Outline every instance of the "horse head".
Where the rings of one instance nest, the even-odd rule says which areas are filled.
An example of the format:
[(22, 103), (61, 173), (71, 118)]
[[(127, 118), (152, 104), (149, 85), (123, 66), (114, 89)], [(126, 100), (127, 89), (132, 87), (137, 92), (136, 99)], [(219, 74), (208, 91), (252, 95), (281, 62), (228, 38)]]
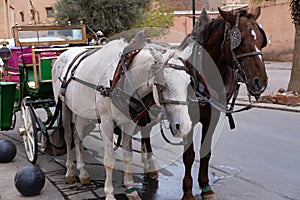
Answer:
[(167, 48), (163, 48), (163, 51), (156, 48), (150, 48), (150, 52), (155, 60), (155, 64), (151, 66), (154, 71), (154, 78), (153, 93), (154, 99), (156, 104), (164, 107), (165, 113), (167, 118), (170, 122), (170, 129), (174, 137), (182, 137), (189, 133), (191, 126), (191, 122), (188, 111), (187, 96), (187, 90), (190, 83), (190, 76), (186, 73), (184, 64), (187, 59), (191, 56), (193, 48), (193, 44), (189, 44), (183, 51)]
[(224, 40), (223, 42), (224, 50), (231, 59), (235, 70), (238, 71), (238, 75), (240, 80), (246, 83), (249, 93), (254, 97), (258, 98), (261, 94), (267, 87), (267, 76), (261, 50), (267, 45), (267, 41), (265, 33), (256, 20), (260, 15), (260, 7), (257, 7), (253, 13), (250, 13), (243, 9), (238, 11), (234, 13), (230, 11), (224, 11), (219, 8), (219, 11), (223, 19), (226, 21), (225, 26)]

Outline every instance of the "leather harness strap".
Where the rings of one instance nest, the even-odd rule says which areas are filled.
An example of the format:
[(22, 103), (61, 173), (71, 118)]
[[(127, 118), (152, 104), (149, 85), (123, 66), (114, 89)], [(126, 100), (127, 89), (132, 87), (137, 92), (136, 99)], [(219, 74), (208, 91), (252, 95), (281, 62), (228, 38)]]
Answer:
[(250, 52), (237, 55), (236, 56), (237, 59), (245, 57), (254, 56), (258, 55), (262, 55), (264, 54), (260, 51), (256, 52)]
[[(75, 72), (81, 62), (86, 58), (94, 53), (100, 49), (85, 49), (85, 50), (81, 52), (73, 58), (72, 62), (68, 65), (67, 71), (64, 77), (61, 81), (62, 83), (61, 87), (65, 89), (67, 87), (71, 80), (75, 80), (74, 79)], [(77, 60), (78, 60), (77, 64), (73, 67), (73, 66)], [(68, 80), (67, 78), (69, 74), (70, 73), (70, 76)], [(82, 56), (81, 58), (79, 57)], [(70, 72), (71, 71), (71, 74)]]
[[(131, 96), (123, 92), (122, 85), (123, 81), (122, 81), (126, 75), (130, 65), (134, 57), (142, 50), (138, 49), (137, 49), (130, 52), (123, 54), (121, 57), (114, 74), (111, 86), (111, 89), (115, 92), (114, 94), (119, 98), (113, 98), (113, 104), (126, 115), (131, 117), (131, 119), (135, 122), (139, 123), (139, 120), (143, 117), (148, 113), (150, 114), (149, 111), (150, 107), (155, 104), (152, 93), (149, 94), (142, 98), (140, 96), (137, 92), (133, 85), (131, 85), (132, 89), (134, 89), (134, 94), (136, 97)], [(126, 98), (129, 102), (124, 101)], [(130, 82), (129, 80), (129, 84), (133, 84)]]
[[(116, 86), (116, 85), (120, 79), (121, 79), (124, 74), (125, 73), (123, 68), (125, 64), (127, 71), (129, 67), (129, 66), (133, 59), (133, 58), (142, 50), (138, 49), (122, 55), (120, 59), (114, 74), (112, 82), (111, 87), (113, 90)], [(122, 67), (122, 63), (123, 61), (123, 65)]]
[(69, 73), (72, 68), (72, 67), (76, 61), (77, 61), (79, 57), (86, 53), (86, 52), (90, 50), (87, 49), (85, 50), (74, 57), (70, 64), (68, 66), (67, 71), (64, 77), (61, 81), (62, 81), (62, 87), (65, 88), (66, 88), (71, 79), (70, 78), (67, 82), (67, 77)]
[[(68, 69), (62, 81), (62, 86), (61, 84), (62, 89), (66, 89), (71, 80), (73, 80), (95, 90), (100, 92), (101, 95), (108, 97), (116, 97), (118, 98), (113, 98), (113, 102), (115, 106), (125, 114), (131, 117), (133, 121), (138, 122), (146, 114), (147, 114), (150, 107), (155, 104), (152, 93), (151, 95), (147, 95), (143, 98), (139, 97), (135, 98), (123, 92), (121, 87), (122, 81), (119, 81), (125, 76), (125, 71), (129, 69), (130, 64), (135, 56), (141, 51), (139, 50), (134, 50), (128, 53), (122, 55), (115, 71), (113, 80), (110, 88), (99, 85), (93, 84), (74, 76), (77, 68), (81, 62), (83, 60), (94, 52), (88, 53), (87, 54), (88, 50), (86, 50), (77, 55), (68, 66)], [(130, 100), (130, 103), (125, 105), (124, 99)], [(73, 66), (78, 59), (79, 59), (78, 63), (73, 67)], [(72, 75), (67, 79), (69, 73)]]

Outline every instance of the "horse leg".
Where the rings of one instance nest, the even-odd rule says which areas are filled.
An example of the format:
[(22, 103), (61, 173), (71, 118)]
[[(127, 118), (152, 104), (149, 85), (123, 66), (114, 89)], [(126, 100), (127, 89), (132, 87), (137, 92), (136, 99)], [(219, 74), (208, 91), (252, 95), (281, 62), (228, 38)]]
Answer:
[(76, 126), (74, 129), (73, 139), (74, 139), (76, 155), (77, 164), (77, 168), (79, 172), (79, 176), (80, 182), (82, 185), (89, 184), (90, 182), (89, 174), (85, 168), (85, 164), (82, 155), (82, 145), (81, 140), (79, 136), (79, 132), (84, 132), (84, 129), (87, 124), (88, 126), (88, 120), (86, 119), (84, 119), (78, 116), (76, 116), (76, 118), (75, 122)]
[(100, 123), (101, 131), (104, 143), (104, 160), (103, 158), (106, 175), (105, 183), (104, 187), (104, 191), (106, 195), (106, 200), (115, 200), (114, 194), (114, 190), (112, 182), (112, 175), (115, 163), (115, 160), (113, 146), (113, 134), (114, 126), (113, 119), (111, 115), (109, 116), (101, 115), (101, 125)]
[(202, 126), (202, 135), (200, 153), (200, 165), (198, 177), (198, 181), (199, 185), (202, 190), (201, 195), (202, 196), (204, 200), (217, 200), (216, 196), (215, 196), (214, 192), (209, 184), (208, 171), (209, 165), (209, 161), (211, 157), (211, 149), (212, 137), (218, 122), (219, 116), (219, 112), (214, 110), (210, 109), (208, 115), (209, 117), (203, 120), (201, 120)]
[(141, 159), (144, 164), (144, 174), (149, 178), (152, 180), (157, 180), (158, 178), (158, 168), (155, 157), (152, 150), (150, 136), (150, 132), (152, 127), (148, 126), (144, 126), (146, 127), (141, 127), (140, 129), (142, 137), (141, 144)]
[(195, 155), (194, 147), (193, 142), (193, 132), (191, 132), (185, 140), (184, 151), (183, 156), (183, 160), (185, 168), (185, 175), (183, 181), (182, 187), (184, 194), (182, 198), (182, 200), (193, 200), (195, 199), (192, 192), (193, 183), (193, 179), (191, 173), (192, 166), (194, 161)]
[[(185, 172), (182, 185), (183, 193), (184, 193), (182, 199), (183, 200), (194, 200), (195, 198), (192, 191), (193, 185), (193, 179), (191, 173), (193, 162), (194, 164), (195, 156), (194, 146), (193, 139), (194, 137), (193, 128), (192, 128), (189, 134), (184, 139), (184, 144), (183, 161), (185, 168)], [(192, 122), (192, 127), (194, 127), (199, 121), (199, 114), (200, 110), (198, 109), (194, 109), (197, 107), (193, 106), (189, 106), (189, 114), (191, 118)], [(190, 94), (192, 92), (193, 95), (194, 91), (189, 91)]]
[(62, 123), (64, 130), (64, 137), (66, 144), (66, 150), (67, 154), (66, 161), (66, 165), (67, 171), (65, 176), (66, 178), (66, 183), (71, 184), (75, 182), (76, 182), (73, 159), (71, 152), (71, 146), (73, 138), (73, 135), (71, 125), (71, 120), (72, 112), (63, 101), (62, 106)]
[[(133, 157), (132, 152), (132, 134), (134, 130), (134, 128), (132, 129), (129, 128), (130, 126), (128, 128), (126, 131), (124, 127), (122, 127), (122, 145), (124, 164), (124, 184), (126, 188), (126, 195), (129, 200), (141, 200), (141, 199), (138, 194), (134, 187), (134, 182), (132, 174), (132, 161)], [(127, 131), (129, 130), (130, 132)]]

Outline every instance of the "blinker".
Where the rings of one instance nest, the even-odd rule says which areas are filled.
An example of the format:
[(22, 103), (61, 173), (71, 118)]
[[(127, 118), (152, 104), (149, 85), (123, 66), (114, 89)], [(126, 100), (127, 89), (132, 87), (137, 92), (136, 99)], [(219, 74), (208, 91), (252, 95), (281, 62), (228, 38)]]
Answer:
[(163, 67), (160, 67), (156, 69), (154, 73), (154, 83), (155, 85), (159, 85), (164, 86), (165, 84), (165, 80), (164, 71)]
[(241, 34), (239, 29), (235, 28), (231, 30), (230, 31), (230, 37), (231, 45), (231, 49), (235, 49), (236, 48), (240, 45), (241, 41)]

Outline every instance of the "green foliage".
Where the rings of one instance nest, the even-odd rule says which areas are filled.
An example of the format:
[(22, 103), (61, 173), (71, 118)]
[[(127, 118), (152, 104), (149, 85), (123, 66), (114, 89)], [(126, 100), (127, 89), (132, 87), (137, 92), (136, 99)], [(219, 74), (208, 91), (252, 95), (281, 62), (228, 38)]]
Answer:
[(56, 20), (60, 23), (65, 24), (69, 21), (73, 24), (77, 24), (81, 21), (90, 27), (95, 31), (101, 30), (104, 34), (108, 36), (125, 30), (131, 29), (139, 21), (141, 17), (144, 12), (150, 5), (151, 0), (58, 0), (55, 4), (56, 11), (55, 16)]
[(290, 0), (290, 7), (292, 19), (294, 20), (294, 22), (300, 23), (300, 0)]
[(129, 31), (124, 31), (118, 34), (116, 34), (111, 37), (109, 37), (109, 41), (122, 38), (126, 40), (124, 41), (130, 42), (133, 37), (134, 39), (134, 37), (139, 31), (143, 30), (146, 37), (152, 40), (159, 40), (159, 38), (169, 33), (169, 29), (162, 28), (156, 27), (139, 27), (141, 28), (136, 28), (128, 30)]
[(136, 27), (151, 27), (168, 28), (173, 25), (174, 14), (173, 13), (174, 10), (169, 6), (168, 5), (163, 3), (162, 0), (154, 0), (152, 3), (152, 7), (147, 11), (143, 14), (142, 19), (137, 23)]
[(166, 4), (164, 4), (162, 0), (152, 0), (152, 4), (150, 8), (145, 12), (135, 26), (136, 28), (137, 29), (132, 32), (134, 33), (141, 29), (141, 28), (145, 31), (145, 35), (150, 38), (157, 37), (168, 34), (169, 32), (168, 28), (173, 25), (174, 16), (173, 11), (175, 10)]
[[(253, 3), (258, 4), (259, 4), (265, 1), (266, 0), (251, 0)], [(277, 0), (272, 0), (274, 2)]]

